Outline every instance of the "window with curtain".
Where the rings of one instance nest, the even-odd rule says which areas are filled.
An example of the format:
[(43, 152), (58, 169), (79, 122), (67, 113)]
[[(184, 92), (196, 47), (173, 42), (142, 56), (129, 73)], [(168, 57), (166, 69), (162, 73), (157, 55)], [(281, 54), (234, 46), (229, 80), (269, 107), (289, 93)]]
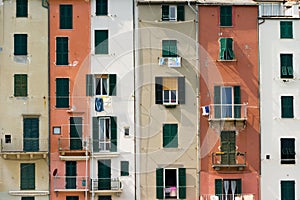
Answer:
[(293, 54), (280, 54), (280, 62), (281, 74), (281, 78), (293, 78)]
[(281, 164), (295, 164), (295, 139), (293, 138), (281, 138)]
[(234, 60), (235, 58), (234, 52), (233, 49), (233, 39), (231, 38), (220, 38), (220, 52), (219, 59), (222, 60)]
[(219, 197), (220, 200), (234, 200), (236, 196), (242, 194), (242, 183), (241, 179), (215, 179), (215, 195)]

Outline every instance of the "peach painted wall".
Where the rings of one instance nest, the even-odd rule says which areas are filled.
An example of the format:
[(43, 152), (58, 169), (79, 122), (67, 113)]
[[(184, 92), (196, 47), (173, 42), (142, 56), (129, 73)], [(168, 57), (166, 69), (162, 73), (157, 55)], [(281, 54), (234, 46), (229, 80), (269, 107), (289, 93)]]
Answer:
[[(50, 43), (50, 138), (51, 142), (50, 149), (50, 199), (65, 199), (65, 196), (79, 196), (80, 200), (84, 198), (84, 192), (61, 192), (55, 193), (52, 172), (53, 174), (54, 169), (58, 169), (58, 176), (65, 176), (65, 162), (59, 158), (58, 145), (58, 138), (70, 138), (69, 129), (70, 117), (82, 117), (83, 123), (83, 137), (89, 137), (89, 102), (86, 96), (86, 74), (89, 73), (90, 61), (89, 55), (90, 51), (90, 5), (89, 1), (81, 0), (68, 0), (64, 1), (60, 0), (49, 0), (49, 19), (50, 33), (49, 37)], [(62, 108), (56, 109), (56, 85), (55, 78), (69, 78), (70, 97), (69, 108)], [(56, 37), (69, 37), (69, 66), (55, 66), (56, 56)], [(63, 30), (59, 29), (59, 4), (73, 4), (73, 29), (69, 30)], [(77, 161), (77, 176), (86, 176), (86, 164), (84, 160)], [(61, 126), (61, 135), (53, 135), (53, 126)], [(73, 108), (74, 112), (68, 112), (68, 110)]]
[[(238, 151), (247, 153), (246, 161), (248, 166), (242, 171), (229, 171), (220, 173), (212, 168), (212, 153), (218, 151), (220, 134), (219, 132), (209, 127), (208, 117), (200, 115), (201, 170), (200, 183), (201, 181), (200, 194), (214, 194), (214, 178), (242, 178), (242, 193), (247, 193), (254, 194), (256, 200), (259, 199), (260, 150), (259, 100), (258, 63), (258, 29), (257, 22), (258, 10), (256, 6), (233, 6), (233, 27), (219, 27), (219, 6), (199, 6), (199, 17), (200, 69), (200, 107), (214, 103), (214, 85), (240, 85), (241, 89), (241, 103), (248, 102), (248, 110), (246, 128), (236, 135), (236, 144), (238, 147)], [(237, 61), (218, 61), (219, 53), (219, 37), (229, 37), (233, 38), (233, 50)]]

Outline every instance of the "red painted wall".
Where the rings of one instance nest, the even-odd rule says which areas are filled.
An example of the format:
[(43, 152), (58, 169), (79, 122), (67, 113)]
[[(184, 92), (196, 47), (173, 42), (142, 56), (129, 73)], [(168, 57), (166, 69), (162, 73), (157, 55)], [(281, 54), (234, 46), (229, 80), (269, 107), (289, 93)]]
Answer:
[[(248, 112), (246, 124), (246, 128), (236, 135), (236, 144), (238, 147), (238, 151), (247, 153), (247, 167), (242, 171), (217, 171), (212, 168), (212, 153), (219, 151), (218, 146), (220, 146), (220, 133), (209, 127), (208, 116), (200, 116), (201, 169), (200, 182), (200, 194), (215, 194), (215, 179), (227, 179), (242, 178), (242, 193), (254, 194), (256, 200), (259, 199), (259, 195), (260, 155), (259, 94), (258, 72), (258, 27), (257, 22), (258, 10), (256, 6), (233, 6), (233, 27), (219, 27), (219, 6), (199, 6), (199, 17), (200, 69), (200, 105), (203, 106), (214, 103), (214, 85), (240, 85), (241, 89), (241, 103), (248, 102)], [(233, 49), (237, 61), (218, 61), (219, 55), (219, 37), (232, 37), (234, 42)]]
[[(49, 23), (50, 32), (49, 36), (50, 44), (50, 126), (50, 199), (60, 199), (65, 200), (67, 196), (79, 196), (79, 199), (84, 199), (84, 192), (54, 192), (54, 179), (52, 174), (55, 169), (58, 169), (57, 176), (65, 176), (65, 161), (60, 159), (58, 149), (58, 138), (70, 138), (69, 121), (70, 117), (82, 117), (83, 121), (83, 137), (89, 137), (89, 105), (85, 89), (85, 77), (89, 70), (90, 62), (89, 56), (90, 50), (90, 2), (83, 0), (49, 0)], [(70, 78), (70, 108), (56, 108), (56, 85), (55, 78)], [(69, 37), (69, 64), (77, 63), (76, 66), (55, 66), (56, 54), (56, 37)], [(59, 4), (73, 4), (73, 29), (69, 30), (63, 30), (59, 29)], [(77, 161), (77, 176), (86, 176), (86, 162), (83, 160)], [(53, 135), (53, 126), (61, 126), (61, 135)], [(69, 112), (67, 111), (73, 107), (76, 112)]]

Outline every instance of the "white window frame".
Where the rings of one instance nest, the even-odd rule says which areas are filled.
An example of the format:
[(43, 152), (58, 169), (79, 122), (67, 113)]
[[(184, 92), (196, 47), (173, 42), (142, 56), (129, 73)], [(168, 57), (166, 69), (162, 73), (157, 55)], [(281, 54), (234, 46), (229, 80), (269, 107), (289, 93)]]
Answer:
[[(103, 74), (101, 75), (96, 75), (94, 80), (95, 84), (94, 91), (96, 96), (109, 96), (109, 75), (107, 75), (107, 77), (108, 78), (104, 78), (100, 76), (105, 75), (107, 74)], [(103, 83), (104, 79), (106, 79), (106, 84), (107, 88), (105, 89), (107, 89), (106, 94), (103, 94)], [(97, 84), (98, 80), (101, 80), (99, 81), (100, 87), (100, 94), (97, 94)]]
[[(170, 5), (169, 8), (169, 21), (177, 21), (177, 6), (175, 5)], [(172, 14), (174, 11), (174, 16), (172, 16)]]
[(164, 175), (163, 179), (164, 183), (164, 198), (166, 198), (166, 193), (165, 191), (166, 187), (165, 183), (166, 185), (166, 170), (173, 170), (175, 169), (176, 171), (176, 199), (179, 199), (179, 180), (178, 175), (179, 177), (179, 172), (178, 168), (168, 168), (164, 168)]
[[(100, 117), (98, 121), (99, 131), (99, 152), (103, 152), (105, 151), (109, 152), (111, 149), (111, 119), (108, 117)], [(109, 137), (107, 140), (106, 135), (106, 130), (108, 130)], [(102, 129), (101, 124), (101, 121), (105, 121), (104, 122), (103, 126), (104, 125), (103, 129)], [(106, 124), (107, 126), (106, 120), (110, 121), (108, 122), (108, 126), (109, 126), (107, 129)], [(102, 131), (103, 130), (103, 134)], [(101, 137), (102, 136), (104, 137)]]
[[(171, 97), (172, 91), (175, 91), (173, 90), (163, 90), (163, 104), (166, 105), (177, 105), (178, 103), (178, 87), (176, 91), (175, 89), (176, 95), (175, 93), (176, 97), (176, 101), (174, 102), (171, 101), (172, 98)], [(169, 93), (169, 98), (167, 102), (165, 102), (165, 95), (164, 95), (166, 91), (170, 92)]]
[[(220, 93), (221, 109), (221, 118), (224, 118), (223, 114), (223, 106), (226, 106), (225, 109), (228, 105), (228, 107), (231, 106), (231, 116), (229, 118), (233, 118), (234, 116), (234, 87), (230, 86), (221, 86), (220, 89)], [(231, 104), (226, 104), (221, 101), (223, 101), (222, 94), (223, 96), (222, 92), (224, 88), (225, 89), (226, 88), (230, 88), (231, 90)], [(225, 118), (228, 118), (227, 115)]]

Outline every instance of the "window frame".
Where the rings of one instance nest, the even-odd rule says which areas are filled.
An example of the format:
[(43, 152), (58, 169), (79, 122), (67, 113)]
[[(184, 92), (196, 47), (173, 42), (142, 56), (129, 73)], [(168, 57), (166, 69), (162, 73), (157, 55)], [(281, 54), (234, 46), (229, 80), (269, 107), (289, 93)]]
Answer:
[[(87, 74), (86, 77), (86, 96), (94, 96), (98, 97), (107, 96), (116, 96), (117, 90), (117, 74)], [(102, 76), (107, 76), (107, 94), (101, 94), (103, 93), (97, 94), (97, 79), (102, 79)], [(102, 83), (100, 80), (100, 91), (102, 88)]]
[[(55, 79), (56, 83), (56, 102), (55, 107), (60, 109), (60, 108), (64, 109), (68, 109), (70, 106), (70, 79), (68, 78), (57, 78)], [(58, 82), (58, 80), (62, 81), (64, 80), (67, 85), (63, 86), (61, 85), (59, 89)], [(64, 93), (63, 95), (63, 91), (61, 87), (67, 87), (64, 89), (67, 89), (67, 93)], [(67, 102), (64, 102), (65, 100)], [(62, 100), (63, 102), (61, 102)], [(60, 93), (62, 94), (59, 94)]]
[(72, 30), (73, 28), (73, 5), (71, 4), (60, 4), (59, 7), (59, 29), (66, 30)]
[[(97, 55), (108, 55), (109, 53), (109, 30), (105, 29), (107, 30), (94, 30), (94, 54)], [(102, 34), (104, 35), (101, 35)]]
[(26, 74), (14, 74), (14, 97), (27, 97), (28, 95), (28, 75)]
[[(233, 38), (228, 38), (223, 37), (219, 38), (219, 48), (220, 46), (219, 53), (219, 61), (236, 61), (236, 57), (234, 53), (234, 43)], [(221, 41), (225, 40), (224, 41), (224, 42)]]
[[(69, 64), (69, 38), (67, 37), (56, 37), (56, 59), (55, 64), (58, 66), (68, 66)], [(62, 58), (65, 57), (66, 55), (66, 58)]]
[(281, 96), (281, 117), (282, 119), (287, 118), (292, 118), (296, 117), (294, 115), (294, 96)]
[(293, 21), (280, 21), (280, 39), (293, 39)]
[[(280, 138), (280, 156), (281, 164), (296, 164), (296, 147), (295, 138)], [(290, 148), (293, 152), (289, 152), (285, 154), (283, 147), (288, 148), (288, 152)], [(288, 142), (290, 145), (292, 146), (288, 146)], [(284, 146), (285, 145), (287, 146)]]
[(293, 54), (280, 54), (280, 75), (281, 79), (292, 79), (294, 78), (293, 61)]
[(14, 34), (14, 56), (27, 56), (28, 54), (28, 34)]
[(28, 0), (16, 0), (16, 17), (19, 18), (27, 18), (28, 16)]
[(163, 139), (162, 146), (164, 148), (178, 148), (179, 144), (178, 140), (179, 136), (178, 125), (177, 123), (164, 123), (162, 127), (162, 141)]
[[(182, 4), (162, 4), (161, 9), (161, 20), (164, 21), (176, 22), (177, 21), (185, 21), (185, 6)], [(172, 17), (171, 18), (171, 13), (174, 13), (174, 16)], [(173, 12), (172, 10), (173, 8)]]
[[(219, 199), (222, 199), (222, 197), (225, 197), (224, 186), (224, 181), (236, 181), (235, 195), (241, 195), (242, 193), (242, 179), (240, 178), (227, 179), (229, 178), (225, 179), (215, 179), (215, 195), (219, 197)], [(229, 187), (228, 193), (229, 191), (230, 189), (232, 193), (232, 191), (231, 187)], [(230, 195), (229, 193), (227, 194), (230, 198), (231, 193)], [(229, 184), (231, 184), (230, 182)]]

